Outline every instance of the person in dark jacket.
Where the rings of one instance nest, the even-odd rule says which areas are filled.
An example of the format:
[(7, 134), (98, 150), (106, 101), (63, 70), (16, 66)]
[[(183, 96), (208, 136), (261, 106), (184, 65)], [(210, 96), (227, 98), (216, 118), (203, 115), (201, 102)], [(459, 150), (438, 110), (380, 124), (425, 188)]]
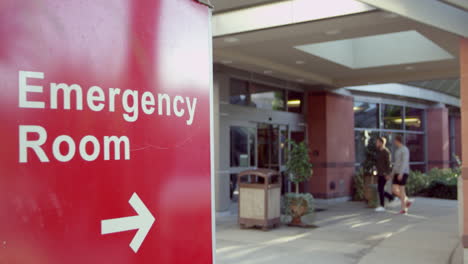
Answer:
[(391, 155), (390, 151), (386, 147), (386, 137), (379, 137), (376, 141), (376, 149), (377, 147), (376, 156), (376, 167), (378, 179), (378, 189), (380, 202), (380, 206), (376, 208), (376, 212), (385, 212), (385, 197), (391, 202), (394, 200), (394, 196), (391, 194), (385, 191), (385, 186), (387, 182), (390, 177), (392, 171), (391, 164)]

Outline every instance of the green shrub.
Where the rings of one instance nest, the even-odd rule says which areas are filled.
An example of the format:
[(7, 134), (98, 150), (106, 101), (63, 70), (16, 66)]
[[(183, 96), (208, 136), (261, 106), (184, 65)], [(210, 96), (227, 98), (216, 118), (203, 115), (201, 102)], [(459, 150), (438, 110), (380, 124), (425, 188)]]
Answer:
[(436, 180), (432, 182), (431, 182), (430, 186), (427, 189), (423, 190), (421, 194), (424, 196), (429, 197), (445, 199), (449, 199), (456, 200), (457, 198), (457, 190), (458, 188), (456, 184), (449, 184), (444, 181)]
[(411, 172), (406, 186), (407, 194), (410, 196), (419, 195), (429, 197), (447, 199), (457, 199), (457, 183), (460, 173), (460, 169), (444, 169), (434, 168), (426, 174), (420, 172), (414, 171)]
[(406, 191), (409, 196), (412, 196), (420, 194), (420, 192), (427, 188), (429, 186), (430, 182), (428, 175), (418, 171), (411, 171), (408, 180), (406, 187)]
[(459, 174), (458, 171), (451, 169), (441, 169), (435, 168), (430, 171), (429, 170), (428, 176), (431, 182), (435, 181), (439, 181), (445, 183), (449, 185), (456, 185)]
[(309, 148), (305, 141), (298, 143), (292, 140), (288, 140), (287, 142), (291, 147), (287, 155), (289, 157), (285, 165), (286, 169), (286, 172), (289, 176), (289, 180), (295, 184), (296, 193), (299, 194), (299, 183), (305, 182), (309, 180), (313, 173), (311, 162), (310, 164)]

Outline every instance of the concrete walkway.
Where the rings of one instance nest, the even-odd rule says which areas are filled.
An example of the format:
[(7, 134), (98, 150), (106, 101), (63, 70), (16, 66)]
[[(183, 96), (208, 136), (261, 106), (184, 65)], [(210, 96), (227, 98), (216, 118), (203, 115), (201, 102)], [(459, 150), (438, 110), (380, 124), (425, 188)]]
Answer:
[(374, 213), (372, 209), (365, 208), (364, 203), (352, 202), (345, 202), (328, 206), (326, 211), (317, 213), (316, 224), (320, 227), (315, 229), (303, 229), (284, 226), (267, 232), (253, 229), (245, 230), (240, 230), (237, 224), (237, 216), (233, 213), (217, 216), (216, 249), (217, 264), (244, 264), (248, 263), (263, 264), (327, 263), (380, 264), (420, 264), (441, 264), (450, 263), (450, 259), (457, 259), (461, 262), (461, 256), (454, 256), (454, 250), (459, 243), (458, 230), (457, 201), (453, 201), (421, 198), (417, 198), (408, 216), (397, 215), (397, 209), (383, 213)]

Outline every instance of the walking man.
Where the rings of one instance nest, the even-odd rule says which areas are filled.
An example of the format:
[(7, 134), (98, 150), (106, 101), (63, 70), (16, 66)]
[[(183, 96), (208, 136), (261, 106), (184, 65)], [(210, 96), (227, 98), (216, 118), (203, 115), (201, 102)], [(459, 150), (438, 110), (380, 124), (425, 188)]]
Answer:
[(376, 149), (377, 147), (376, 156), (376, 167), (378, 179), (378, 189), (380, 204), (381, 205), (374, 210), (377, 212), (385, 212), (385, 197), (391, 202), (394, 200), (394, 196), (385, 191), (385, 186), (389, 177), (391, 174), (391, 156), (390, 152), (386, 147), (386, 137), (379, 137), (376, 141)]
[(394, 143), (397, 148), (395, 152), (395, 162), (393, 168), (393, 194), (400, 198), (401, 204), (401, 214), (407, 214), (408, 210), (412, 203), (411, 202), (406, 195), (405, 185), (406, 185), (409, 175), (409, 162), (410, 158), (408, 149), (403, 143), (402, 137), (398, 135), (395, 138)]

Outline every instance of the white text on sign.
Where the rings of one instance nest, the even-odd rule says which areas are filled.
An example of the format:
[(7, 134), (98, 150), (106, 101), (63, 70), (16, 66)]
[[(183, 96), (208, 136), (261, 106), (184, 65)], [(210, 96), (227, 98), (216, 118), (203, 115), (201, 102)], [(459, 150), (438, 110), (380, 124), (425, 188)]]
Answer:
[[(55, 111), (83, 111), (85, 107), (93, 112), (107, 111), (113, 113), (118, 109), (123, 109), (122, 118), (127, 122), (133, 122), (137, 121), (141, 113), (147, 115), (170, 116), (174, 114), (176, 118), (184, 118), (187, 126), (191, 126), (194, 121), (197, 103), (197, 98), (185, 97), (178, 95), (173, 96), (163, 93), (154, 94), (148, 91), (141, 93), (137, 90), (114, 88), (103, 89), (98, 86), (91, 86), (85, 91), (80, 84), (49, 83), (49, 100), (30, 99), (35, 95), (43, 94), (45, 86), (32, 84), (44, 79), (45, 75), (43, 72), (19, 71), (19, 107), (31, 109), (49, 109)], [(67, 162), (73, 159), (77, 152), (84, 161), (95, 161), (102, 152), (104, 160), (130, 160), (130, 139), (126, 136), (105, 136), (100, 140), (92, 135), (86, 135), (78, 142), (66, 135), (61, 135), (53, 140), (52, 149), (52, 155), (57, 161)], [(26, 163), (30, 160), (28, 154), (34, 153), (40, 162), (49, 162), (50, 158), (42, 147), (48, 141), (46, 128), (39, 125), (20, 125), (18, 130), (19, 136), (19, 163)], [(61, 145), (66, 145), (67, 153), (61, 153)], [(120, 107), (116, 107), (117, 102), (120, 102)], [(112, 158), (111, 152), (115, 153)], [(92, 146), (91, 150), (88, 145)]]

